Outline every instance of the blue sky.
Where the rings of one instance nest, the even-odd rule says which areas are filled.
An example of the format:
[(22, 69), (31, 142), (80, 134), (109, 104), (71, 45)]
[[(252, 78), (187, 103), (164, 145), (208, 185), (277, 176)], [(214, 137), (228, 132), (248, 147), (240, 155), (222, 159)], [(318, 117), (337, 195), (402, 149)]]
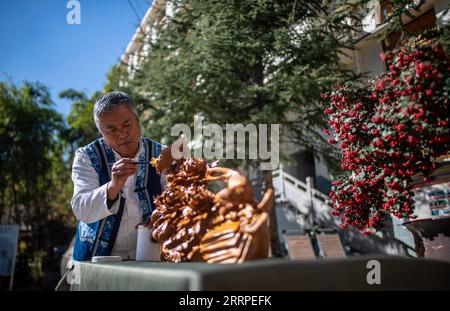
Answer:
[(57, 110), (66, 116), (70, 110), (70, 102), (57, 98), (57, 94), (64, 89), (71, 88), (87, 92), (89, 95), (96, 90), (101, 90), (106, 80), (106, 74), (113, 65), (119, 61), (120, 57), (125, 50), (135, 31), (139, 20), (129, 3), (130, 1), (141, 18), (152, 2), (148, 0), (78, 0), (81, 5), (81, 25), (69, 25), (66, 21), (66, 16), (69, 11), (66, 7), (68, 0), (0, 0), (0, 80), (12, 79), (16, 84), (20, 84), (24, 80), (41, 82), (49, 87)]

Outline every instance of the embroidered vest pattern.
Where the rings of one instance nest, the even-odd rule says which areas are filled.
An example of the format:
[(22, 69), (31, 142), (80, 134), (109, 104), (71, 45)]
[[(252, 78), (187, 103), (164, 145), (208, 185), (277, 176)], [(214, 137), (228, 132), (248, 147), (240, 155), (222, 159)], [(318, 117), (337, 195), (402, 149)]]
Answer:
[[(120, 195), (119, 209), (118, 212), (94, 223), (87, 224), (83, 222), (79, 221), (77, 227), (76, 237), (73, 258), (78, 261), (90, 260), (93, 256), (106, 256), (111, 254), (117, 234), (126, 200)], [(138, 165), (138, 169), (136, 176), (135, 191), (137, 194), (144, 221), (148, 220), (152, 211), (155, 209), (154, 198), (161, 193), (160, 178), (155, 169), (150, 165)], [(110, 169), (115, 160), (114, 153), (101, 137), (83, 148), (89, 157), (94, 168), (98, 175), (100, 187), (110, 181), (111, 177)], [(150, 161), (152, 157), (157, 157), (161, 152), (161, 144), (155, 142), (147, 138), (141, 138), (144, 150), (139, 156), (138, 161)]]

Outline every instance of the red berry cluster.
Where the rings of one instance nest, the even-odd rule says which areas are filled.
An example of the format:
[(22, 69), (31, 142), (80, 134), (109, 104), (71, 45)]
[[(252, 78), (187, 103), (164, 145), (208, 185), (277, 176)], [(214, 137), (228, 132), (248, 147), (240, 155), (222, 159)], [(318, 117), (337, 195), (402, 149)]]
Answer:
[[(411, 176), (422, 173), (426, 182), (430, 179), (430, 175), (436, 167), (436, 158), (449, 150), (450, 130), (449, 126), (450, 110), (448, 95), (450, 91), (450, 63), (447, 55), (440, 44), (434, 41), (404, 44), (402, 48), (381, 57), (387, 63), (388, 71), (365, 85), (346, 84), (335, 88), (331, 93), (321, 95), (326, 106), (325, 113), (331, 117), (328, 122), (334, 135), (334, 139), (329, 139), (330, 143), (338, 144), (342, 152), (341, 167), (346, 173), (333, 182), (331, 196), (333, 203), (332, 213), (341, 219), (343, 228), (349, 225), (357, 227), (363, 234), (373, 233), (382, 228), (385, 215), (392, 214), (399, 218), (411, 218), (414, 210), (413, 193), (411, 189)], [(329, 135), (331, 130), (325, 129), (325, 133)]]

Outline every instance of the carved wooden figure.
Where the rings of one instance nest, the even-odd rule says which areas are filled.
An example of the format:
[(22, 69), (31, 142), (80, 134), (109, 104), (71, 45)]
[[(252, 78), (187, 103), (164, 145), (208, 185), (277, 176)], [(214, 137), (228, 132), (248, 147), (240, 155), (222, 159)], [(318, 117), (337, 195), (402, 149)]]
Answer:
[[(268, 214), (272, 205), (274, 193), (272, 188), (266, 191), (261, 202), (257, 203), (254, 198), (253, 189), (248, 178), (233, 170), (226, 168), (209, 166), (205, 160), (192, 158), (176, 161), (168, 172), (166, 189), (155, 200), (157, 207), (151, 216), (150, 224), (154, 229), (152, 235), (155, 240), (161, 243), (161, 260), (175, 262), (189, 261), (213, 263), (241, 263), (247, 259), (267, 258), (269, 247)], [(219, 180), (226, 182), (226, 187), (217, 193), (208, 190), (208, 182)], [(152, 163), (159, 169), (157, 160)]]

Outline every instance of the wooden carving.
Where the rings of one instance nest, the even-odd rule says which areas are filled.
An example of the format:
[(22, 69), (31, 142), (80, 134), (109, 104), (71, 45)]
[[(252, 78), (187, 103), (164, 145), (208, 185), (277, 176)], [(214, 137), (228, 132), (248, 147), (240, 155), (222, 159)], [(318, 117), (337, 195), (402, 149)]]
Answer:
[[(268, 213), (272, 205), (274, 193), (272, 189), (267, 190), (261, 202), (257, 203), (254, 198), (253, 189), (249, 180), (238, 172), (227, 168), (209, 166), (205, 160), (192, 158), (175, 161), (167, 175), (168, 184), (163, 192), (155, 200), (157, 207), (151, 216), (150, 225), (154, 228), (152, 238), (161, 243), (161, 261), (182, 262), (186, 261), (214, 263), (241, 263), (246, 260), (267, 257), (269, 248)], [(226, 182), (226, 187), (217, 193), (208, 190), (208, 182), (219, 180)], [(153, 163), (158, 170), (158, 159)]]

